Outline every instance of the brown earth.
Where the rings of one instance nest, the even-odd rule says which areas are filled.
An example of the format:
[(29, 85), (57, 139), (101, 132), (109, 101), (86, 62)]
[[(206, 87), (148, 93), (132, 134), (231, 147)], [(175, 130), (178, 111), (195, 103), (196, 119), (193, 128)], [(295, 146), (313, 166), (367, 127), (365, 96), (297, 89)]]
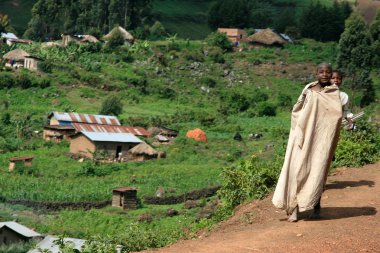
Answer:
[(376, 12), (379, 8), (380, 10), (380, 1), (378, 0), (357, 0), (357, 5), (356, 7), (363, 16), (367, 23), (371, 23), (373, 20), (376, 14)]
[(310, 212), (301, 213), (301, 220), (296, 223), (287, 222), (285, 213), (273, 207), (270, 196), (263, 200), (257, 201), (237, 208), (236, 213), (232, 218), (221, 224), (210, 233), (204, 233), (194, 240), (184, 240), (168, 247), (144, 252), (167, 253), (226, 253), (233, 252), (239, 253), (262, 252), (380, 252), (380, 216), (378, 212), (380, 205), (380, 162), (360, 168), (340, 168), (329, 177), (327, 186), (322, 198), (322, 218), (318, 220), (308, 220), (307, 218)]

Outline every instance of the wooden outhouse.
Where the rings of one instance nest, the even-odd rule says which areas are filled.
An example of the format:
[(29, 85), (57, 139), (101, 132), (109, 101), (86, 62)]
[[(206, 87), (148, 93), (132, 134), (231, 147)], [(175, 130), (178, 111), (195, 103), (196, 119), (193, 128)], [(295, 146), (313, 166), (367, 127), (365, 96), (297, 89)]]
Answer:
[(9, 167), (9, 171), (13, 171), (16, 167), (16, 164), (19, 163), (23, 163), (23, 165), (27, 167), (31, 167), (32, 165), (32, 160), (35, 158), (32, 156), (27, 156), (23, 157), (14, 157), (9, 159), (10, 162)]
[(132, 210), (137, 209), (137, 192), (136, 188), (130, 187), (119, 187), (113, 189), (112, 204), (112, 206), (117, 207), (123, 208), (125, 210)]

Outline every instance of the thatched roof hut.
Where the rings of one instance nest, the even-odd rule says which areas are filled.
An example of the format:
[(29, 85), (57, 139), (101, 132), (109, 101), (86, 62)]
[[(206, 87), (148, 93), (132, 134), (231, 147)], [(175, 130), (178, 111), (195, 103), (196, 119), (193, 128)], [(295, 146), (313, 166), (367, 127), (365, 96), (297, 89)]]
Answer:
[(128, 160), (138, 161), (142, 161), (151, 159), (160, 158), (164, 158), (166, 153), (157, 151), (151, 147), (151, 146), (144, 142), (137, 145), (128, 151)]
[(268, 28), (255, 33), (247, 38), (247, 41), (251, 43), (254, 43), (266, 45), (270, 46), (271, 45), (282, 45), (287, 43), (288, 42), (281, 37), (281, 36), (270, 29)]
[(96, 43), (100, 41), (94, 36), (90, 35), (84, 35), (83, 39), (80, 40), (80, 42), (85, 43), (89, 42), (90, 43)]
[(149, 145), (147, 143), (143, 142), (142, 142), (131, 149), (127, 152), (133, 155), (146, 155), (153, 156), (158, 154), (158, 152)]
[(21, 49), (16, 49), (9, 52), (4, 55), (3, 54), (3, 59), (19, 61), (23, 61), (26, 59), (24, 58), (31, 55)]
[(109, 40), (116, 31), (119, 31), (123, 38), (127, 41), (133, 41), (134, 39), (134, 38), (130, 33), (120, 26), (113, 28), (108, 34), (103, 37), (104, 40)]

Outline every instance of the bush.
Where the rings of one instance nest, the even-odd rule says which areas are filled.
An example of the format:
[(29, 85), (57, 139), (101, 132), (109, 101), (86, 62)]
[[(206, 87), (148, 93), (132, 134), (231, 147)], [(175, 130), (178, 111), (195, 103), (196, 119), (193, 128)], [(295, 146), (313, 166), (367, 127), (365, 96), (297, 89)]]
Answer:
[(53, 68), (53, 64), (48, 60), (44, 60), (46, 61), (42, 61), (38, 63), (38, 69), (43, 72), (46, 73), (51, 73)]
[(232, 49), (232, 44), (225, 33), (215, 32), (213, 33), (211, 33), (206, 39), (207, 44), (211, 46), (215, 46), (220, 48), (224, 51), (231, 51)]
[(0, 89), (13, 87), (15, 85), (15, 81), (16, 82), (14, 77), (13, 74), (9, 73), (0, 72)]
[(262, 117), (260, 116), (276, 116), (276, 106), (270, 103), (266, 102), (259, 102), (255, 108), (256, 114), (256, 116)]
[(357, 125), (357, 129), (353, 131), (351, 130), (342, 130), (340, 138), (335, 155), (335, 159), (333, 163), (334, 167), (345, 166), (352, 167), (356, 167), (375, 162), (379, 159), (380, 153), (380, 135), (377, 126), (371, 125), (367, 122), (362, 122)]
[(204, 60), (204, 56), (201, 54), (202, 53), (196, 50), (186, 50), (188, 49), (184, 50), (183, 55), (186, 60), (190, 61), (203, 62)]
[(279, 94), (277, 98), (277, 105), (279, 106), (288, 107), (292, 106), (292, 98), (288, 95), (283, 94)]
[(213, 88), (216, 86), (216, 82), (213, 78), (205, 76), (206, 77), (202, 77), (201, 80), (200, 80), (203, 85), (207, 85), (208, 87)]
[(242, 162), (234, 167), (224, 168), (221, 175), (222, 177), (222, 186), (218, 193), (223, 200), (226, 206), (232, 208), (240, 204), (249, 199), (255, 198), (253, 199), (263, 198), (271, 189), (276, 183), (280, 170), (279, 162), (276, 159), (275, 162), (265, 161), (254, 156), (250, 159)]
[(123, 104), (120, 97), (119, 97), (115, 95), (112, 95), (107, 98), (106, 98), (102, 104), (102, 105), (101, 109), (99, 113), (102, 115), (113, 115), (117, 116), (121, 114), (123, 109)]
[(208, 51), (208, 55), (209, 59), (215, 63), (219, 63), (221, 64), (225, 63), (225, 60), (222, 49), (221, 49), (217, 47), (213, 47)]
[(30, 77), (27, 73), (23, 72), (17, 77), (17, 82), (18, 86), (19, 86), (23, 89), (27, 89), (32, 87), (32, 81)]

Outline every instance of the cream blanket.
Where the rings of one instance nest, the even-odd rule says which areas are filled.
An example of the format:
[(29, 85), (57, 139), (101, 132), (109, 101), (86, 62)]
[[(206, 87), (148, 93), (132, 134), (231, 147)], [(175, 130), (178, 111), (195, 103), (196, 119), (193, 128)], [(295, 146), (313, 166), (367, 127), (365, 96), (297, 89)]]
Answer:
[(275, 206), (285, 210), (290, 215), (298, 204), (299, 211), (303, 211), (311, 209), (316, 205), (322, 193), (331, 161), (337, 145), (342, 117), (342, 107), (338, 87), (334, 85), (325, 87), (319, 92), (308, 89), (318, 83), (314, 82), (307, 85), (294, 107), (292, 113), (291, 128), (285, 158), (281, 173), (276, 188), (272, 201)]

